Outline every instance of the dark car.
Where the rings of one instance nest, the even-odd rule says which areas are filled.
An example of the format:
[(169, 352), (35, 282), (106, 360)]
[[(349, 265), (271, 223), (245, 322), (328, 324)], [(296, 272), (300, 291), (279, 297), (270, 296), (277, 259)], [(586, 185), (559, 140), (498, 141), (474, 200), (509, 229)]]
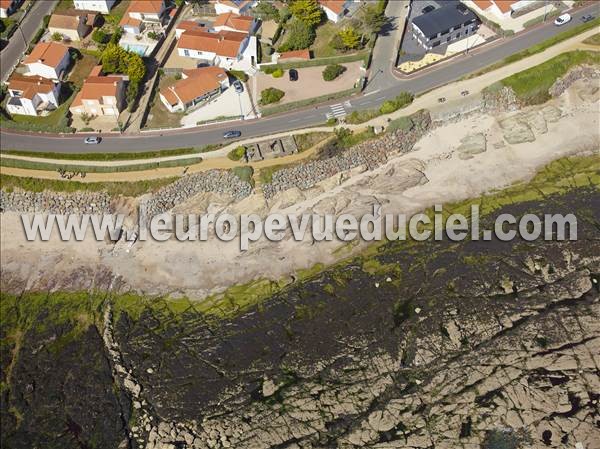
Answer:
[(297, 81), (298, 79), (298, 73), (296, 69), (290, 69), (289, 72), (289, 80), (292, 81)]
[(242, 133), (241, 132), (236, 130), (231, 130), (233, 131), (228, 131), (223, 134), (223, 137), (226, 139), (236, 138), (241, 136)]
[(428, 13), (436, 9), (435, 6), (431, 5), (427, 5), (429, 6), (424, 7), (421, 12), (424, 14)]
[(585, 23), (586, 23), (594, 19), (594, 16), (590, 14), (589, 14), (582, 16), (581, 20)]

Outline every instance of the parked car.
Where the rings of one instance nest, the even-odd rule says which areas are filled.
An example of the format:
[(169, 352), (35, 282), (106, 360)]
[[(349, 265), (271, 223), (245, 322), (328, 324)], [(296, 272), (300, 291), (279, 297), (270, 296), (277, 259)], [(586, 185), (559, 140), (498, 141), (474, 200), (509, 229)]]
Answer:
[(223, 136), (226, 139), (236, 138), (241, 136), (242, 133), (239, 131), (235, 130), (231, 130), (224, 133)]
[(244, 87), (240, 80), (235, 80), (233, 83), (234, 88), (237, 93), (239, 94), (244, 92)]
[(572, 19), (571, 15), (567, 13), (559, 16), (554, 22), (555, 25), (557, 26), (561, 26), (571, 21)]
[(431, 5), (427, 5), (429, 6), (424, 7), (421, 12), (424, 14), (428, 13), (436, 9), (435, 6)]
[(592, 14), (589, 14), (582, 16), (581, 19), (584, 23), (586, 23), (594, 19), (594, 16)]
[(298, 73), (296, 69), (290, 69), (289, 72), (289, 80), (292, 81), (297, 81), (298, 79)]
[(102, 138), (101, 137), (93, 136), (91, 137), (87, 137), (84, 139), (84, 143), (87, 144), (93, 145), (94, 144), (99, 144), (102, 140)]

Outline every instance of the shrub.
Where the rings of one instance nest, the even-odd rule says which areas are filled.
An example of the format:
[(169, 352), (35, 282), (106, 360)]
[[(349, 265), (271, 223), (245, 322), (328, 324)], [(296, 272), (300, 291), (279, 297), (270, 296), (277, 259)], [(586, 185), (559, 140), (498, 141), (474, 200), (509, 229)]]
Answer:
[(246, 149), (244, 146), (240, 146), (228, 152), (228, 157), (229, 159), (234, 161), (238, 161), (244, 157), (245, 157), (246, 153)]
[(267, 88), (261, 92), (261, 99), (260, 101), (262, 105), (266, 105), (279, 102), (284, 96), (285, 92), (275, 88)]
[(57, 41), (62, 41), (63, 37), (61, 33), (57, 32), (56, 32), (52, 34), (51, 39), (54, 41), (59, 42)]
[(288, 36), (284, 44), (280, 46), (279, 51), (282, 52), (306, 49), (310, 47), (316, 38), (315, 30), (303, 22), (298, 20), (294, 20), (288, 30)]
[(280, 68), (278, 68), (272, 72), (273, 79), (274, 78), (279, 78), (283, 77), (284, 73), (284, 71)]
[(338, 64), (331, 64), (326, 67), (323, 72), (323, 79), (326, 81), (331, 81), (337, 78), (338, 77), (347, 70), (346, 67)]
[(110, 38), (105, 32), (99, 29), (96, 29), (92, 34), (92, 40), (99, 44), (105, 44), (109, 42)]
[(153, 40), (157, 41), (159, 40), (161, 36), (160, 34), (153, 31), (151, 31), (148, 33), (148, 37)]
[(380, 114), (389, 114), (398, 110), (412, 103), (414, 96), (407, 92), (403, 92), (392, 100), (388, 100), (383, 103), (379, 110)]
[(248, 79), (248, 75), (245, 72), (237, 70), (231, 70), (227, 72), (229, 73), (228, 74), (237, 79), (243, 82), (247, 82), (249, 78)]

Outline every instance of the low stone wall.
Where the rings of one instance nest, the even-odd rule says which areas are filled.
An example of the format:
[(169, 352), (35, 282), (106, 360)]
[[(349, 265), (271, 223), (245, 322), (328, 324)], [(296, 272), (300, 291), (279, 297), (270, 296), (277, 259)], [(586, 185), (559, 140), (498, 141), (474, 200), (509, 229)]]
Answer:
[(600, 67), (596, 66), (589, 66), (579, 66), (572, 69), (564, 76), (558, 79), (549, 90), (550, 95), (553, 97), (557, 97), (563, 94), (572, 84), (581, 79), (587, 78), (588, 79), (600, 79)]
[(391, 154), (405, 153), (411, 151), (414, 145), (431, 126), (431, 119), (429, 113), (421, 112), (412, 117), (414, 125), (410, 131), (397, 131), (386, 135), (379, 139), (367, 141), (328, 159), (313, 161), (293, 167), (276, 171), (273, 175), (272, 182), (264, 185), (263, 190), (266, 199), (270, 199), (278, 193), (296, 187), (300, 189), (308, 189), (314, 186), (319, 182), (337, 174), (364, 165), (369, 171), (386, 163)]
[(75, 193), (45, 192), (35, 192), (19, 191), (7, 192), (0, 189), (0, 211), (11, 211), (23, 213), (82, 214), (99, 214), (112, 212), (111, 207), (111, 196), (104, 192), (79, 192)]

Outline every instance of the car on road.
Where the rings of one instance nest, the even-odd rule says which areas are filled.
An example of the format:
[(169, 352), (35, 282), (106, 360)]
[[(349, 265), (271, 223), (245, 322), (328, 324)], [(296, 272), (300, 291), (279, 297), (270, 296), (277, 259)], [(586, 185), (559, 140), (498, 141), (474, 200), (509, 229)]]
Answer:
[(432, 5), (428, 5), (421, 10), (422, 14), (425, 14), (430, 12), (436, 9), (435, 6)]
[(91, 137), (87, 137), (84, 139), (84, 143), (86, 144), (93, 145), (98, 144), (102, 141), (102, 137), (92, 136)]
[(292, 81), (297, 81), (298, 79), (298, 73), (296, 69), (290, 69), (289, 72), (289, 80)]
[(231, 130), (224, 133), (223, 136), (226, 139), (236, 138), (241, 136), (242, 133), (239, 131), (235, 130)]
[(237, 80), (233, 82), (233, 85), (236, 93), (237, 92), (239, 94), (244, 92), (244, 87), (240, 80)]
[(571, 21), (572, 19), (571, 15), (567, 13), (559, 16), (554, 22), (555, 25), (557, 26), (561, 26)]
[(582, 15), (581, 20), (582, 22), (586, 23), (594, 19), (594, 16), (591, 14), (587, 14), (583, 16)]

